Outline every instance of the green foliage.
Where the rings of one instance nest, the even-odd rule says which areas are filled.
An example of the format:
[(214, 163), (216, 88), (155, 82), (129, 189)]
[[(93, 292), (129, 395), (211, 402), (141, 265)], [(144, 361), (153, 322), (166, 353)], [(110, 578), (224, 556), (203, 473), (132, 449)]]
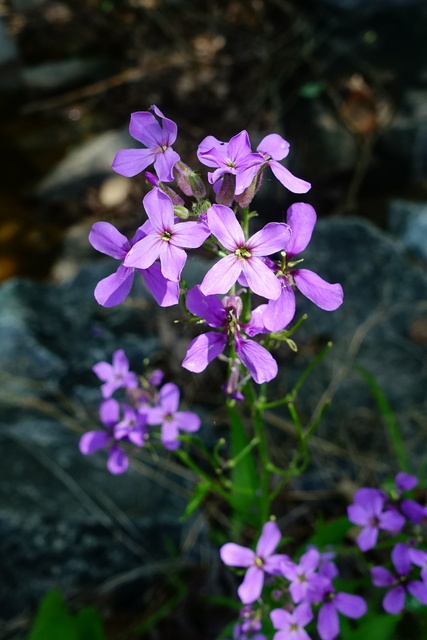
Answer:
[(105, 636), (100, 617), (96, 610), (91, 607), (84, 608), (75, 615), (71, 614), (63, 597), (58, 589), (54, 588), (45, 595), (40, 605), (30, 634), (25, 640), (105, 640)]
[(391, 640), (395, 637), (394, 633), (399, 617), (383, 613), (379, 614), (369, 613), (356, 623), (352, 623), (346, 617), (340, 616), (340, 624), (342, 640)]
[(321, 549), (323, 549), (329, 545), (337, 545), (341, 543), (349, 530), (353, 526), (345, 515), (330, 522), (325, 522), (323, 519), (319, 519), (316, 525), (316, 533), (310, 538), (309, 543)]

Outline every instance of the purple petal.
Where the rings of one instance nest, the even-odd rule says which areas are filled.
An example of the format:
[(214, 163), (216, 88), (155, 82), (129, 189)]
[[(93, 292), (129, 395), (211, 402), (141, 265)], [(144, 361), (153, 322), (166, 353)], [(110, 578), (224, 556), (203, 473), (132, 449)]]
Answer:
[(227, 250), (234, 252), (239, 247), (245, 245), (245, 239), (242, 227), (237, 220), (235, 213), (228, 207), (221, 205), (213, 205), (207, 212), (207, 218), (208, 226), (211, 232)]
[(382, 513), (378, 516), (379, 522), (379, 527), (387, 531), (395, 532), (399, 532), (403, 527), (405, 523), (405, 519), (395, 508), (391, 508), (386, 511)]
[(301, 557), (299, 565), (305, 572), (313, 572), (318, 566), (320, 559), (320, 555), (319, 551), (315, 548), (311, 548), (304, 554)]
[(161, 235), (163, 234), (165, 230), (171, 232), (174, 225), (174, 213), (173, 204), (170, 198), (162, 191), (158, 188), (154, 188), (149, 192), (147, 193), (143, 200), (143, 205), (151, 223), (154, 231)]
[(239, 357), (250, 373), (256, 383), (261, 384), (269, 381), (276, 377), (278, 370), (277, 363), (269, 352), (263, 347), (254, 341), (249, 339), (240, 338), (238, 341), (236, 338), (236, 352)]
[(196, 248), (200, 247), (210, 234), (210, 232), (207, 226), (199, 222), (188, 221), (190, 222), (182, 222), (173, 226), (173, 233), (170, 243), (179, 247), (190, 248)]
[(155, 262), (148, 269), (142, 270), (138, 270), (144, 280), (146, 286), (158, 304), (163, 307), (171, 306), (177, 304), (179, 301), (179, 283), (170, 281), (165, 278), (161, 272), (161, 267), (159, 263)]
[(254, 563), (255, 553), (250, 549), (234, 543), (227, 543), (220, 548), (220, 555), (221, 559), (226, 565), (230, 566), (248, 568)]
[(256, 551), (257, 555), (265, 559), (267, 557), (271, 555), (275, 550), (280, 541), (282, 536), (279, 528), (276, 522), (270, 521), (263, 526), (262, 532), (259, 539), (256, 547)]
[(283, 609), (275, 609), (270, 612), (270, 618), (275, 629), (288, 629), (289, 625), (293, 623), (293, 615), (289, 612)]
[(416, 566), (423, 567), (427, 567), (427, 553), (426, 551), (417, 549), (409, 548), (409, 556), (411, 563), (415, 564)]
[(162, 129), (160, 125), (154, 116), (154, 115), (147, 111), (142, 112), (135, 112), (131, 114), (129, 129), (129, 131), (132, 137), (148, 147), (156, 147), (164, 144), (163, 140)]
[(250, 252), (254, 256), (266, 256), (286, 248), (291, 238), (291, 230), (289, 226), (283, 223), (269, 223), (248, 239), (246, 245)]
[(124, 473), (128, 469), (129, 463), (128, 458), (124, 451), (118, 447), (112, 447), (110, 450), (109, 456), (107, 464), (107, 468), (112, 474), (116, 475)]
[(111, 224), (107, 222), (98, 222), (93, 225), (89, 234), (89, 241), (94, 248), (102, 253), (117, 259), (123, 260), (127, 252), (130, 248), (130, 244), (127, 238), (122, 234)]
[(361, 504), (353, 504), (347, 507), (347, 511), (348, 519), (353, 523), (360, 526), (364, 526), (368, 525), (372, 517)]
[(114, 273), (100, 281), (95, 288), (94, 292), (94, 296), (99, 305), (109, 308), (121, 304), (126, 298), (131, 291), (134, 279), (134, 268), (125, 267), (122, 263)]
[(296, 308), (295, 294), (292, 288), (287, 284), (285, 278), (278, 278), (282, 286), (281, 295), (275, 300), (269, 300), (263, 316), (263, 321), (266, 329), (275, 332), (280, 331), (288, 326), (294, 317)]
[(174, 180), (173, 169), (176, 163), (180, 161), (180, 157), (178, 153), (169, 147), (164, 150), (164, 151), (157, 153), (154, 162), (154, 168), (157, 174), (160, 181), (165, 182), (171, 182)]
[(163, 422), (161, 429), (161, 441), (164, 447), (169, 450), (174, 450), (180, 447), (179, 436), (179, 430), (177, 422), (174, 420), (169, 422)]
[(392, 614), (398, 614), (403, 610), (405, 601), (405, 591), (403, 586), (399, 585), (388, 592), (385, 596), (383, 600), (383, 606), (386, 612)]
[(297, 606), (293, 612), (293, 616), (295, 620), (299, 625), (303, 627), (307, 625), (313, 618), (312, 610), (309, 604), (304, 603)]
[(151, 108), (158, 117), (162, 119), (163, 132), (162, 133), (162, 145), (172, 145), (176, 141), (178, 129), (176, 123), (169, 119), (165, 117), (160, 109), (156, 105), (152, 105)]
[(283, 165), (279, 164), (276, 160), (270, 160), (269, 165), (272, 171), (276, 178), (280, 181), (283, 186), (289, 190), (294, 193), (305, 193), (309, 191), (311, 187), (310, 183), (296, 177), (287, 169)]
[(268, 154), (272, 158), (277, 161), (283, 160), (287, 156), (289, 152), (290, 144), (279, 135), (274, 133), (266, 136), (260, 143), (257, 148), (259, 152)]
[(113, 354), (112, 359), (112, 363), (116, 374), (122, 375), (126, 374), (129, 370), (129, 362), (127, 358), (123, 349), (117, 349)]
[(114, 375), (114, 371), (112, 365), (106, 362), (102, 361), (95, 364), (92, 368), (92, 370), (97, 376), (101, 381), (106, 381), (111, 379)]
[(131, 248), (126, 257), (124, 263), (125, 267), (132, 267), (140, 269), (147, 269), (156, 261), (159, 256), (164, 244), (167, 244), (157, 235), (148, 235), (140, 240)]
[(200, 161), (207, 166), (212, 167), (217, 167), (216, 161), (215, 164), (210, 157), (209, 159), (209, 152), (213, 149), (220, 148), (226, 146), (226, 143), (219, 141), (216, 137), (212, 136), (208, 136), (202, 140), (198, 147), (197, 156)]
[(403, 472), (399, 472), (396, 476), (395, 480), (396, 486), (400, 491), (407, 491), (411, 490), (416, 487), (418, 483), (418, 477)]
[(228, 156), (233, 159), (243, 158), (247, 155), (252, 154), (252, 150), (250, 144), (249, 136), (247, 131), (244, 130), (232, 137), (229, 142), (227, 148)]
[(411, 581), (407, 583), (407, 588), (410, 594), (422, 603), (422, 604), (427, 605), (427, 583), (424, 581)]
[(356, 539), (356, 543), (359, 545), (360, 550), (364, 552), (374, 547), (377, 542), (379, 529), (375, 526), (368, 526), (363, 529)]
[(403, 543), (397, 543), (394, 547), (391, 554), (392, 561), (395, 568), (399, 575), (404, 576), (408, 575), (410, 571), (411, 567), (409, 552), (409, 548)]
[(79, 444), (79, 449), (82, 454), (86, 455), (90, 455), (103, 448), (106, 446), (111, 438), (111, 435), (104, 431), (100, 430), (96, 430), (85, 433), (80, 439)]
[(240, 274), (242, 269), (242, 262), (233, 254), (229, 254), (229, 255), (219, 260), (208, 272), (205, 276), (200, 286), (200, 290), (204, 295), (217, 294), (226, 294), (236, 281)]
[(206, 296), (201, 293), (200, 286), (196, 286), (188, 291), (186, 298), (186, 305), (189, 311), (194, 315), (203, 319), (212, 327), (220, 328), (224, 326), (226, 322), (226, 312), (219, 298), (214, 295)]
[(333, 284), (328, 283), (312, 271), (305, 269), (299, 269), (292, 272), (297, 288), (310, 300), (319, 307), (325, 310), (331, 311), (336, 309), (343, 303), (343, 291), (341, 285), (337, 283)]
[(285, 554), (273, 554), (267, 557), (264, 556), (264, 563), (263, 568), (265, 572), (274, 575), (283, 575), (282, 571), (282, 567), (285, 563), (290, 561), (290, 557)]
[(198, 373), (204, 370), (212, 360), (216, 358), (225, 348), (227, 341), (227, 335), (223, 333), (208, 332), (193, 339), (188, 347), (186, 356), (181, 365), (186, 369), (195, 373)]
[(153, 426), (162, 424), (164, 420), (165, 415), (165, 411), (162, 407), (156, 406), (158, 407), (147, 407), (145, 410), (147, 424)]
[(317, 627), (321, 640), (332, 640), (339, 634), (339, 621), (337, 612), (331, 602), (325, 604), (320, 608), (318, 616)]
[(242, 325), (242, 329), (248, 336), (252, 337), (257, 335), (261, 333), (268, 333), (272, 329), (267, 329), (264, 324), (264, 315), (267, 309), (267, 304), (262, 304), (252, 310), (250, 320), (248, 324)]
[(264, 582), (264, 572), (258, 566), (251, 566), (246, 573), (243, 581), (238, 590), (239, 597), (243, 604), (248, 604), (253, 602), (259, 598), (261, 594)]
[(334, 605), (339, 612), (347, 617), (354, 619), (358, 619), (367, 613), (367, 606), (365, 600), (359, 596), (340, 592), (342, 593), (337, 593), (333, 601)]
[(100, 404), (99, 413), (101, 422), (107, 427), (111, 427), (119, 421), (120, 413), (120, 406), (118, 402), (114, 398), (110, 398)]
[(163, 242), (162, 245), (160, 255), (161, 271), (164, 277), (171, 281), (180, 281), (182, 270), (187, 259), (187, 255), (185, 251), (169, 242)]
[(194, 432), (200, 429), (201, 421), (199, 416), (192, 412), (185, 411), (183, 412), (178, 412), (175, 414), (175, 418), (178, 425), (179, 429), (189, 432)]
[(156, 156), (151, 149), (126, 149), (118, 151), (111, 165), (114, 171), (126, 177), (132, 177), (141, 172), (154, 162)]
[(159, 403), (164, 411), (172, 414), (176, 412), (179, 406), (180, 394), (179, 388), (175, 384), (171, 383), (167, 383), (160, 389), (159, 396)]
[(363, 507), (368, 514), (372, 516), (378, 516), (382, 511), (386, 498), (385, 494), (381, 491), (377, 489), (369, 488), (362, 488), (355, 492), (354, 499), (354, 503), (358, 504)]
[(418, 503), (410, 499), (403, 499), (400, 503), (400, 508), (403, 514), (414, 524), (419, 524), (423, 519), (427, 517), (427, 511), (425, 507)]
[(260, 258), (255, 256), (241, 261), (241, 268), (251, 290), (255, 293), (268, 299), (277, 299), (281, 294), (282, 290), (282, 286), (280, 281), (274, 274), (264, 263)]
[(371, 575), (371, 579), (374, 586), (381, 587), (391, 586), (395, 582), (395, 578), (390, 571), (385, 568), (380, 566), (375, 566), (370, 571)]
[(305, 249), (310, 242), (317, 218), (316, 213), (313, 207), (306, 203), (295, 203), (287, 210), (287, 224), (292, 228), (292, 237), (287, 249), (288, 259), (298, 255)]

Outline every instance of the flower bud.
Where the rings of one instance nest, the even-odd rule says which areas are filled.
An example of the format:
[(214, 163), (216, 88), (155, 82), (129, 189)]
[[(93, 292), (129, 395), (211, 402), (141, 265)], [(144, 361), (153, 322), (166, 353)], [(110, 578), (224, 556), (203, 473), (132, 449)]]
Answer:
[(163, 183), (153, 174), (149, 171), (145, 172), (145, 176), (147, 180), (153, 187), (157, 187), (167, 195), (170, 197), (174, 206), (183, 206), (184, 202), (180, 196), (171, 188)]
[(225, 206), (230, 207), (234, 199), (236, 180), (235, 175), (227, 173), (222, 176), (221, 181), (220, 187), (216, 193), (216, 201), (217, 203)]
[(199, 175), (184, 163), (180, 161), (175, 164), (173, 171), (174, 177), (179, 187), (184, 194), (188, 196), (193, 196), (199, 199), (204, 197), (206, 193), (205, 186)]

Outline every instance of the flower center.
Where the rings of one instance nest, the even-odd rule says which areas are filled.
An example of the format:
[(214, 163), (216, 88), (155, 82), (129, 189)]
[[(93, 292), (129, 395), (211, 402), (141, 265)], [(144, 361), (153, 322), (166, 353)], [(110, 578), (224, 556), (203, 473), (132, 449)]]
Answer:
[(264, 563), (264, 561), (261, 557), (257, 556), (255, 558), (255, 566), (261, 568), (263, 567)]
[(235, 254), (238, 258), (243, 259), (247, 259), (251, 257), (251, 254), (247, 247), (243, 246), (244, 247), (240, 247), (235, 250)]
[(161, 235), (161, 239), (167, 242), (169, 241), (172, 236), (171, 232), (167, 231), (164, 231), (162, 237)]

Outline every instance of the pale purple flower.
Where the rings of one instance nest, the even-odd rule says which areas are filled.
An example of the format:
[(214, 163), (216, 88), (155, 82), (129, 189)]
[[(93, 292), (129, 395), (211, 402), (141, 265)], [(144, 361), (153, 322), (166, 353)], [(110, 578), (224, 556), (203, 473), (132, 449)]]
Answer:
[(120, 440), (125, 439), (140, 447), (144, 446), (148, 430), (146, 425), (147, 421), (145, 410), (137, 411), (125, 403), (122, 405), (123, 413), (123, 417), (114, 427), (114, 436), (116, 440)]
[(241, 226), (232, 210), (222, 205), (213, 205), (207, 212), (208, 225), (211, 232), (230, 253), (225, 257), (221, 259), (208, 271), (201, 284), (201, 292), (206, 295), (217, 293), (222, 294), (227, 293), (242, 273), (250, 288), (259, 295), (269, 299), (277, 299), (281, 293), (281, 286), (279, 281), (260, 258), (274, 253), (287, 246), (290, 240), (291, 232), (288, 226), (282, 223), (269, 223), (251, 237), (246, 240)]
[(161, 425), (161, 440), (166, 449), (173, 450), (178, 448), (180, 443), (178, 439), (180, 430), (188, 432), (196, 432), (200, 427), (201, 422), (199, 417), (194, 413), (186, 411), (178, 411), (180, 396), (179, 388), (174, 383), (167, 383), (160, 388), (159, 395), (159, 399), (158, 406), (145, 408), (144, 411), (146, 416), (147, 424), (152, 425)]
[(421, 568), (421, 577), (423, 581), (427, 582), (427, 553), (426, 551), (409, 547), (408, 551), (410, 562), (415, 565)]
[(241, 624), (237, 623), (233, 628), (233, 640), (267, 640), (266, 636), (261, 633), (256, 633), (254, 635), (245, 631), (244, 630)]
[[(213, 295), (206, 296), (202, 294), (200, 286), (195, 286), (187, 293), (186, 304), (188, 309), (192, 314), (201, 318), (211, 327), (219, 330), (202, 334), (193, 339), (188, 347), (186, 356), (181, 366), (195, 373), (203, 371), (209, 363), (223, 352), (229, 339), (234, 341), (235, 350), (237, 355), (255, 381), (259, 384), (273, 379), (277, 374), (277, 364), (272, 356), (266, 349), (256, 342), (243, 336), (242, 331), (249, 331), (250, 323), (246, 325), (240, 323), (239, 318), (242, 308), (241, 299), (237, 296), (230, 296), (223, 298), (221, 302), (218, 297)], [(238, 392), (237, 388), (233, 388), (232, 392)]]
[(321, 557), (320, 553), (316, 548), (312, 548), (302, 555), (298, 564), (290, 561), (284, 562), (281, 566), (281, 574), (291, 582), (289, 587), (289, 591), (293, 600), (296, 604), (302, 601), (310, 601), (309, 594), (326, 588), (329, 584), (329, 580), (325, 577), (318, 574), (317, 571)]
[(123, 349), (119, 349), (113, 353), (112, 360), (112, 364), (102, 361), (94, 365), (92, 369), (99, 379), (105, 383), (101, 387), (101, 392), (104, 398), (109, 398), (118, 388), (131, 389), (136, 389), (138, 386), (138, 379), (134, 372), (129, 371), (129, 362)]
[(122, 303), (131, 290), (134, 279), (135, 271), (139, 272), (142, 277), (147, 288), (151, 293), (159, 305), (164, 307), (177, 304), (179, 297), (179, 288), (177, 283), (168, 280), (162, 275), (159, 263), (155, 263), (145, 269), (136, 269), (132, 267), (124, 266), (123, 262), (134, 244), (146, 236), (146, 232), (151, 228), (148, 221), (138, 229), (133, 239), (129, 240), (108, 222), (97, 222), (93, 226), (89, 235), (89, 240), (93, 247), (102, 253), (122, 261), (117, 271), (99, 282), (95, 289), (94, 295), (98, 303), (106, 307), (111, 307)]
[(124, 263), (125, 267), (134, 267), (140, 269), (147, 269), (160, 257), (161, 271), (164, 277), (171, 281), (176, 282), (180, 280), (182, 270), (187, 258), (184, 248), (196, 248), (201, 246), (210, 233), (205, 223), (193, 221), (175, 223), (174, 209), (171, 199), (158, 188), (155, 188), (145, 196), (143, 203), (150, 222), (151, 227), (146, 236), (134, 244), (125, 257)]
[(414, 524), (418, 524), (425, 518), (427, 518), (427, 511), (426, 507), (411, 499), (401, 497), (403, 492), (412, 490), (417, 486), (418, 482), (417, 477), (403, 472), (401, 472), (396, 475), (395, 482), (397, 488), (398, 496), (397, 504), (404, 516), (405, 516)]
[[(288, 156), (290, 144), (279, 135), (274, 133), (266, 136), (257, 147), (257, 151), (261, 156), (258, 166), (253, 166), (247, 169), (242, 177), (242, 182), (249, 180), (249, 184), (253, 179), (257, 179), (258, 183), (265, 168), (269, 167), (276, 178), (290, 191), (294, 193), (306, 193), (311, 187), (310, 183), (296, 177), (285, 167), (279, 162)], [(243, 190), (236, 190), (236, 194), (241, 194)]]
[(239, 616), (241, 631), (245, 633), (254, 633), (260, 631), (262, 626), (261, 621), (262, 610), (255, 610), (252, 604), (246, 604), (240, 611)]
[(401, 530), (405, 523), (403, 516), (393, 507), (389, 507), (384, 510), (386, 501), (386, 497), (381, 491), (370, 488), (362, 488), (357, 491), (354, 497), (354, 503), (347, 508), (348, 517), (351, 522), (363, 528), (356, 540), (359, 547), (362, 551), (366, 551), (372, 548), (376, 545), (380, 529), (396, 534)]
[(270, 331), (279, 331), (286, 327), (293, 318), (295, 313), (295, 294), (293, 288), (294, 284), (299, 291), (320, 308), (329, 311), (337, 309), (343, 303), (343, 291), (341, 285), (337, 283), (333, 284), (328, 283), (315, 273), (307, 269), (295, 268), (298, 261), (293, 261), (307, 246), (310, 241), (317, 217), (315, 211), (311, 205), (304, 203), (295, 203), (287, 210), (287, 223), (293, 233), (287, 245), (282, 247), (285, 253), (281, 264), (277, 265), (267, 258), (263, 261), (276, 275), (281, 287), (280, 295), (269, 301), (264, 317), (265, 326)]
[(132, 113), (130, 122), (129, 131), (132, 137), (148, 148), (142, 149), (127, 149), (119, 151), (115, 156), (112, 167), (116, 172), (127, 177), (135, 176), (153, 163), (159, 179), (163, 182), (173, 182), (173, 167), (180, 159), (179, 155), (171, 148), (177, 137), (177, 125), (166, 117), (154, 104), (151, 109), (161, 121), (161, 125), (150, 111)]
[(274, 552), (281, 539), (281, 534), (279, 528), (275, 522), (270, 521), (265, 524), (257, 544), (255, 552), (249, 548), (233, 543), (228, 543), (222, 546), (220, 550), (220, 556), (223, 562), (229, 566), (248, 568), (243, 581), (238, 590), (238, 594), (243, 604), (250, 604), (259, 598), (261, 594), (264, 582), (265, 574), (274, 574), (276, 575), (280, 573), (280, 564), (288, 557), (282, 554), (275, 554)]
[(292, 612), (287, 611), (283, 609), (275, 609), (271, 611), (270, 616), (274, 628), (280, 630), (273, 636), (273, 640), (310, 640), (310, 637), (307, 633), (304, 628), (313, 618), (313, 614), (310, 605), (306, 603), (302, 603), (296, 607)]
[(114, 433), (114, 429), (120, 418), (120, 404), (114, 399), (110, 398), (101, 404), (99, 412), (101, 421), (107, 430), (96, 430), (87, 432), (80, 438), (79, 445), (80, 452), (85, 455), (91, 455), (101, 449), (108, 449), (108, 454), (107, 469), (114, 475), (122, 474), (127, 470), (129, 462), (126, 454), (119, 446)]
[(409, 491), (413, 489), (417, 486), (418, 482), (418, 477), (403, 472), (399, 472), (395, 478), (395, 484), (400, 494), (404, 491)]
[(398, 614), (403, 610), (407, 592), (423, 604), (427, 606), (427, 582), (423, 580), (410, 580), (411, 564), (411, 551), (404, 543), (397, 543), (393, 549), (391, 556), (393, 564), (398, 575), (396, 578), (387, 568), (379, 566), (371, 568), (371, 576), (373, 584), (378, 587), (391, 587), (383, 599), (383, 607), (386, 612), (392, 614)]
[(208, 173), (208, 179), (210, 184), (214, 184), (226, 175), (231, 175), (235, 176), (235, 192), (240, 193), (252, 182), (252, 174), (245, 175), (245, 171), (252, 166), (257, 165), (263, 162), (263, 158), (260, 154), (252, 152), (247, 131), (244, 130), (232, 138), (228, 143), (222, 142), (217, 139), (213, 136), (208, 136), (199, 145), (197, 154), (199, 161), (209, 167), (215, 168), (214, 172)]
[(331, 588), (324, 593), (323, 598), (324, 603), (319, 610), (317, 624), (317, 629), (321, 640), (333, 640), (339, 633), (339, 618), (338, 613), (353, 619), (357, 619), (365, 615), (367, 608), (366, 602), (362, 597), (342, 592), (335, 593)]

